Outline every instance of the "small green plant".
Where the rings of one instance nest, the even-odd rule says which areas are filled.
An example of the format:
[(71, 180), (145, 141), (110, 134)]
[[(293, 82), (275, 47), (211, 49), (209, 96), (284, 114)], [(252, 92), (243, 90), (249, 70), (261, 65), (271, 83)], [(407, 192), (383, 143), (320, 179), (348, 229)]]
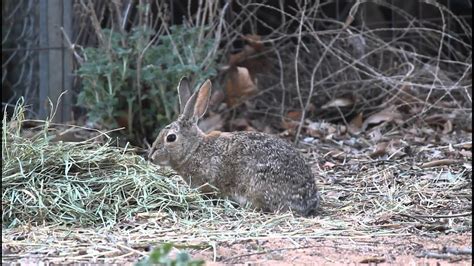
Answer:
[(89, 121), (108, 129), (123, 127), (127, 129), (125, 133), (127, 139), (134, 142), (155, 137), (159, 129), (176, 117), (177, 113), (177, 97), (176, 86), (182, 76), (188, 76), (199, 82), (216, 75), (216, 57), (215, 40), (209, 37), (205, 27), (189, 27), (181, 25), (177, 25), (169, 27), (169, 34), (162, 34), (154, 41), (155, 32), (144, 26), (134, 28), (128, 33), (119, 32), (108, 29), (102, 29), (101, 40), (99, 47), (90, 47), (84, 49), (85, 62), (78, 68), (78, 73), (82, 80), (82, 89), (78, 96), (78, 104), (87, 109)]
[(192, 260), (188, 254), (184, 252), (178, 253), (175, 259), (172, 259), (167, 256), (173, 247), (173, 244), (169, 243), (165, 243), (158, 247), (153, 250), (148, 257), (140, 261), (135, 264), (137, 266), (163, 265), (172, 266), (197, 266), (204, 265), (204, 261), (200, 260)]

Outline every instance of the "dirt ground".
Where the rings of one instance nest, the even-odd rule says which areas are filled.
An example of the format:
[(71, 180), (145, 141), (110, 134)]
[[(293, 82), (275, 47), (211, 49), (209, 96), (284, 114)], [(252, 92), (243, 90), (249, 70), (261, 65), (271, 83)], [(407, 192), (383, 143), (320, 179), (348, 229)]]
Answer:
[[(330, 239), (294, 239), (270, 238), (263, 240), (257, 240), (237, 241), (233, 243), (220, 243), (215, 250), (195, 251), (189, 252), (196, 258), (200, 258), (206, 261), (206, 265), (225, 265), (234, 264), (257, 265), (295, 265), (310, 264), (314, 265), (357, 264), (386, 265), (442, 265), (446, 264), (463, 265), (472, 265), (472, 255), (454, 255), (443, 252), (443, 247), (462, 248), (471, 247), (472, 233), (454, 235), (445, 235), (437, 237), (421, 237), (411, 236), (399, 237)], [(212, 262), (215, 256), (217, 262)]]
[[(179, 251), (187, 251), (193, 259), (203, 259), (207, 265), (348, 265), (468, 265), (472, 265), (472, 232), (458, 233), (427, 234), (423, 236), (405, 234), (398, 234), (375, 237), (371, 237), (366, 235), (341, 237), (283, 237), (279, 236), (257, 237), (252, 239), (230, 240), (207, 242), (201, 239), (203, 246), (198, 244), (191, 248), (173, 249), (169, 255), (174, 258)], [(118, 241), (120, 237), (126, 237), (123, 232), (100, 234), (88, 237), (89, 232), (84, 229), (71, 229), (70, 236), (66, 236), (53, 227), (40, 229), (31, 231), (29, 235), (11, 234), (2, 237), (2, 265), (10, 265), (18, 263), (22, 265), (56, 265), (86, 263), (132, 265), (144, 255), (149, 253), (150, 248), (155, 246), (147, 244), (154, 238), (155, 233), (150, 230), (150, 234), (134, 241)], [(8, 239), (15, 235), (16, 239)], [(192, 243), (186, 240), (186, 244)]]

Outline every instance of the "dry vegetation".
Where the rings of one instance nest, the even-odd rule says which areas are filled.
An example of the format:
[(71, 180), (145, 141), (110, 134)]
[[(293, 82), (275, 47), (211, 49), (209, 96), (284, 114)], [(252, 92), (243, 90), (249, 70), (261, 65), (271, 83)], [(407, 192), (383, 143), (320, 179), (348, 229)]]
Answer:
[[(47, 261), (51, 263), (76, 262), (131, 263), (146, 255), (150, 247), (165, 242), (175, 242), (195, 256), (223, 263), (266, 262), (270, 264), (311, 261), (319, 263), (407, 263), (431, 259), (470, 264), (472, 260), (472, 123), (472, 38), (471, 27), (444, 7), (429, 1), (424, 3), (437, 9), (442, 19), (440, 24), (417, 20), (399, 7), (376, 2), (395, 12), (402, 22), (400, 28), (370, 28), (361, 22), (359, 14), (368, 3), (354, 4), (342, 22), (330, 18), (316, 1), (282, 11), (261, 3), (242, 3), (240, 13), (233, 13), (227, 4), (220, 8), (206, 0), (192, 24), (204, 23), (206, 15), (215, 19), (208, 22), (217, 36), (216, 42), (223, 42), (221, 71), (215, 80), (216, 92), (210, 114), (201, 124), (205, 129), (258, 130), (276, 133), (297, 143), (312, 165), (321, 191), (323, 204), (320, 214), (312, 218), (294, 217), (291, 213), (263, 214), (244, 208), (237, 208), (229, 201), (208, 199), (184, 185), (180, 179), (150, 164), (137, 154), (142, 152), (139, 148), (117, 147), (107, 133), (75, 126), (54, 125), (49, 121), (33, 121), (37, 128), (25, 128), (33, 122), (24, 119), (23, 106), (18, 105), (12, 120), (2, 122), (2, 262), (28, 262)], [(286, 21), (273, 28), (268, 36), (244, 35), (238, 25), (263, 23), (257, 13), (272, 10)], [(68, 142), (57, 136), (76, 130), (88, 136), (81, 142)], [(235, 40), (245, 40), (243, 51), (228, 55)], [(462, 32), (450, 31), (448, 21)]]

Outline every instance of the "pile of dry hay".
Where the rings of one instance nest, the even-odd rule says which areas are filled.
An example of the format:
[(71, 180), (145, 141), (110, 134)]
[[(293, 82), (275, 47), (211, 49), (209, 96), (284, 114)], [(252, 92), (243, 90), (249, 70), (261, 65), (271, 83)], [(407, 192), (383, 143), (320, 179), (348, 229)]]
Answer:
[[(174, 219), (192, 217), (196, 220), (215, 215), (216, 209), (213, 202), (187, 186), (171, 173), (167, 174), (142, 158), (126, 149), (113, 146), (111, 139), (102, 144), (97, 141), (97, 137), (82, 142), (52, 142), (51, 121), (35, 121), (42, 125), (32, 133), (22, 128), (24, 121), (24, 107), (20, 102), (10, 122), (6, 122), (6, 114), (2, 123), (2, 225), (8, 227), (27, 224), (46, 224), (95, 225), (99, 224), (112, 225), (123, 219), (131, 219), (137, 214), (151, 211), (155, 211)], [(227, 201), (218, 206), (233, 210), (232, 205)], [(25, 133), (30, 133), (28, 137)]]

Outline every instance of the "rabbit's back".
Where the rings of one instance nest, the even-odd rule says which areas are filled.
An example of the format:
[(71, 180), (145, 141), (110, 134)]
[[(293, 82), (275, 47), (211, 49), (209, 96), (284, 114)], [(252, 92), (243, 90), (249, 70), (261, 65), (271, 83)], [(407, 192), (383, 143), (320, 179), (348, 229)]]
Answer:
[(222, 158), (220, 172), (221, 185), (218, 186), (220, 190), (234, 198), (237, 202), (244, 203), (246, 199), (255, 207), (266, 211), (287, 210), (291, 208), (304, 216), (318, 205), (318, 195), (314, 177), (309, 166), (295, 148), (287, 142), (277, 137), (263, 133), (253, 132), (235, 132), (230, 134), (216, 138), (216, 147), (220, 147)]

